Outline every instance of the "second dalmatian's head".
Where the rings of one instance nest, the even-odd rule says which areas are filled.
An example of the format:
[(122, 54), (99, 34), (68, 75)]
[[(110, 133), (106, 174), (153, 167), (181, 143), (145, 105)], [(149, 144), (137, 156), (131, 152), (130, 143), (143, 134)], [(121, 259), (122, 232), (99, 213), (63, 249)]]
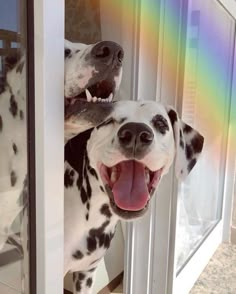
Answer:
[[(88, 102), (92, 104), (107, 104), (111, 103), (120, 85), (122, 76), (122, 65), (124, 54), (122, 47), (117, 43), (110, 41), (102, 41), (95, 44), (88, 45), (81, 43), (73, 43), (65, 39), (65, 88), (64, 92), (65, 100), (65, 115), (66, 119), (65, 124), (65, 137), (67, 141), (81, 131), (80, 124), (77, 124), (78, 114), (80, 119), (81, 110), (86, 110), (80, 105)], [(98, 123), (97, 116), (90, 116), (90, 121)], [(98, 106), (102, 113), (104, 112), (102, 109), (111, 108), (109, 106), (100, 107)]]
[(81, 43), (73, 43), (67, 40), (65, 42), (65, 98), (69, 99), (82, 99), (93, 102), (111, 102), (116, 91), (119, 87), (121, 81), (122, 71), (122, 63), (124, 55), (122, 47), (116, 43), (111, 41), (102, 41), (92, 45), (88, 45)]

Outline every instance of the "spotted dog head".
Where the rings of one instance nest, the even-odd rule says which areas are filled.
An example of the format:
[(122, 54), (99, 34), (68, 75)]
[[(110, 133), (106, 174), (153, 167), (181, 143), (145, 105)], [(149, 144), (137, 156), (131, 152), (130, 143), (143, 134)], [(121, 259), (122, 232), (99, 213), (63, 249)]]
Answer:
[[(91, 45), (87, 45), (80, 43), (72, 43), (68, 41), (65, 41), (65, 119), (65, 135), (67, 140), (83, 130), (81, 127), (81, 119), (80, 114), (85, 110), (87, 106), (86, 102), (100, 103), (103, 104), (111, 102), (120, 85), (122, 73), (122, 63), (124, 55), (123, 49), (116, 43), (109, 41), (104, 41)], [(78, 120), (78, 114), (79, 116), (79, 123)]]
[(109, 198), (113, 212), (123, 219), (131, 219), (143, 215), (148, 207), (150, 198), (156, 190), (161, 179), (168, 171), (176, 157), (176, 171), (177, 177), (184, 178), (189, 173), (196, 163), (198, 157), (202, 150), (204, 138), (195, 130), (180, 120), (175, 110), (155, 102), (146, 102), (123, 101), (115, 103), (114, 111), (108, 117), (105, 121), (93, 130), (87, 145), (87, 150), (91, 165), (97, 172)]

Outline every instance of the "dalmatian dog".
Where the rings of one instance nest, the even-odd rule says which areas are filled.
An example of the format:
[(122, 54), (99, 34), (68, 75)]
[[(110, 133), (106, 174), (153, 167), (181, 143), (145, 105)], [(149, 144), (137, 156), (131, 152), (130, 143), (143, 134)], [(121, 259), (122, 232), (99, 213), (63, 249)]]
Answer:
[(151, 200), (156, 191), (163, 176), (168, 173), (170, 166), (175, 162), (176, 176), (181, 179), (185, 178), (195, 165), (203, 147), (204, 139), (199, 133), (180, 119), (176, 111), (171, 107), (152, 101), (121, 101), (107, 104), (82, 102), (77, 99), (66, 114), (65, 122), (68, 126), (67, 131), (69, 136), (73, 137), (74, 125), (70, 128), (70, 120), (82, 127), (82, 131), (75, 137), (70, 139), (65, 146), (65, 245), (65, 255), (64, 259), (65, 273), (69, 272), (73, 273), (73, 294), (91, 294), (97, 266), (109, 247), (115, 232), (115, 228), (118, 220), (133, 220), (143, 216), (148, 209)]
[[(24, 54), (19, 54), (12, 56), (8, 56), (5, 60), (7, 71), (6, 79), (0, 84), (0, 187), (0, 213), (1, 217), (0, 226), (0, 249), (4, 246), (9, 236), (13, 234), (12, 228), (12, 224), (18, 215), (22, 213), (24, 207), (27, 207), (27, 132), (27, 122), (26, 65)], [(75, 43), (65, 40), (65, 107), (68, 113), (69, 113), (74, 100), (79, 98), (94, 102), (98, 101), (104, 104), (110, 103), (119, 87), (122, 73), (123, 49), (116, 43), (108, 41), (99, 42), (95, 44), (87, 45), (80, 43)], [(70, 126), (71, 133), (65, 132), (67, 141), (69, 139), (67, 136), (73, 136), (78, 132), (72, 119), (66, 128)], [(90, 117), (90, 124), (97, 124), (101, 122), (100, 118)], [(83, 106), (77, 110), (86, 113), (86, 109)], [(73, 111), (77, 108), (73, 105)]]

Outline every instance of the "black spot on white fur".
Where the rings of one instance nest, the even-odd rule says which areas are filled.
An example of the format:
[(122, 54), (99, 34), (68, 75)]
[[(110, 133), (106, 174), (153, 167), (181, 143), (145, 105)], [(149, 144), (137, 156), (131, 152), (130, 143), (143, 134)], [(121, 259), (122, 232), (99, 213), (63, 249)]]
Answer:
[(86, 275), (85, 274), (80, 272), (78, 275), (78, 279), (81, 281), (85, 279)]
[(78, 260), (83, 258), (84, 255), (83, 254), (80, 250), (77, 250), (73, 255), (74, 258)]
[(64, 184), (66, 188), (71, 187), (73, 186), (74, 182), (74, 170), (72, 170), (66, 169), (65, 173), (64, 174)]
[(191, 160), (188, 165), (188, 172), (190, 172), (195, 165), (197, 161), (195, 158)]
[(187, 159), (190, 160), (192, 158), (193, 154), (194, 154), (193, 149), (191, 145), (186, 145), (185, 148), (185, 154)]
[(67, 47), (64, 51), (65, 58), (69, 57), (71, 53), (71, 50), (68, 48)]
[[(194, 156), (196, 154), (200, 153), (202, 150), (204, 138), (200, 135), (196, 135), (191, 139), (190, 144), (186, 144), (185, 149), (186, 158), (189, 160), (191, 160)], [(194, 163), (193, 167), (195, 165)], [(191, 167), (190, 171), (192, 169)]]
[(12, 144), (13, 151), (15, 155), (18, 153), (18, 149), (15, 143)]
[(10, 105), (9, 110), (13, 117), (16, 117), (18, 112), (18, 107), (17, 103), (15, 99), (15, 96), (13, 95), (11, 95), (10, 100)]
[(85, 204), (87, 202), (88, 198), (87, 194), (83, 186), (81, 188), (80, 194), (82, 203)]
[(204, 139), (202, 136), (198, 134), (197, 136), (196, 134), (196, 136), (192, 138), (191, 142), (191, 146), (192, 146), (194, 152), (196, 153), (200, 153), (202, 151)]
[(5, 91), (6, 81), (6, 77), (1, 77), (0, 82), (0, 95)]
[[(65, 147), (65, 159), (75, 171), (77, 171), (78, 175), (77, 186), (79, 191), (82, 190), (83, 178), (84, 165), (86, 164), (87, 157), (86, 150), (87, 142), (90, 137), (92, 129), (89, 130), (84, 132), (75, 137), (68, 142)], [(86, 198), (83, 203), (87, 202), (87, 196), (84, 195), (85, 191), (83, 187), (83, 197), (81, 194), (81, 198), (85, 199)]]
[(101, 214), (105, 215), (107, 218), (111, 218), (112, 214), (111, 212), (108, 204), (104, 204), (101, 208), (100, 210)]
[(77, 280), (75, 285), (76, 287), (76, 291), (79, 292), (81, 291), (81, 282), (78, 280)]
[(168, 115), (170, 119), (172, 126), (173, 126), (176, 121), (177, 123), (178, 118), (177, 117), (177, 113), (173, 110), (171, 109), (168, 113)]
[(21, 109), (20, 111), (19, 114), (20, 115), (20, 119), (23, 120), (24, 118), (24, 113)]
[(169, 128), (167, 120), (161, 115), (156, 115), (154, 118), (153, 116), (152, 123), (156, 130), (160, 132), (160, 133), (164, 135), (168, 130), (169, 132)]
[(185, 149), (184, 148), (184, 144), (185, 146), (183, 139), (182, 129), (181, 131), (180, 129), (180, 135), (179, 133), (180, 139), (180, 141), (179, 141), (181, 148)]
[(86, 282), (86, 285), (89, 289), (92, 285), (92, 283), (93, 281), (91, 277), (89, 278), (88, 278)]
[(87, 244), (88, 254), (89, 254), (95, 251), (97, 247), (97, 242), (95, 237), (94, 236), (90, 237), (91, 236), (87, 237)]
[(97, 249), (97, 246), (101, 247), (103, 246), (107, 249), (110, 245), (111, 238), (110, 234), (108, 234), (104, 233), (105, 229), (109, 224), (110, 223), (107, 219), (99, 228), (94, 228), (89, 231), (89, 235), (87, 238), (87, 249), (89, 254), (93, 252)]
[(193, 129), (191, 128), (193, 127), (188, 126), (190, 125), (185, 124), (183, 130), (184, 133), (186, 134), (191, 133)]
[(3, 121), (1, 115), (0, 116), (0, 133), (2, 131), (3, 127)]
[(94, 176), (98, 181), (98, 176), (94, 168), (89, 167), (89, 171), (92, 176)]
[(11, 171), (10, 178), (12, 188), (13, 187), (14, 187), (17, 181), (17, 177), (15, 171)]
[(87, 191), (87, 195), (88, 199), (90, 199), (92, 194), (91, 184), (90, 186), (90, 184), (88, 175), (86, 173), (86, 179), (85, 177)]

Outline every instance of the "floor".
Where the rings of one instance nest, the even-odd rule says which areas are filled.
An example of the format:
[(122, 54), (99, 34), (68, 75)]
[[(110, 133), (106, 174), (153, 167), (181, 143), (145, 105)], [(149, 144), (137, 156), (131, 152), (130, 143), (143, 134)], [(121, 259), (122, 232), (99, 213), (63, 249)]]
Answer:
[[(15, 255), (15, 254), (14, 250), (13, 252), (14, 246), (8, 244), (7, 243), (1, 251), (0, 270), (0, 294), (19, 294), (21, 293), (20, 288), (21, 290), (21, 264), (20, 260), (15, 257), (17, 256), (13, 256), (15, 260), (15, 261), (8, 256), (8, 251), (11, 255)], [(5, 259), (6, 255), (7, 256), (9, 263), (5, 263)]]
[[(189, 294), (236, 294), (236, 245), (222, 244), (213, 256), (205, 269)], [(123, 293), (121, 285), (116, 289), (111, 293)]]
[(236, 294), (236, 245), (222, 244), (213, 256), (191, 291), (190, 294)]

